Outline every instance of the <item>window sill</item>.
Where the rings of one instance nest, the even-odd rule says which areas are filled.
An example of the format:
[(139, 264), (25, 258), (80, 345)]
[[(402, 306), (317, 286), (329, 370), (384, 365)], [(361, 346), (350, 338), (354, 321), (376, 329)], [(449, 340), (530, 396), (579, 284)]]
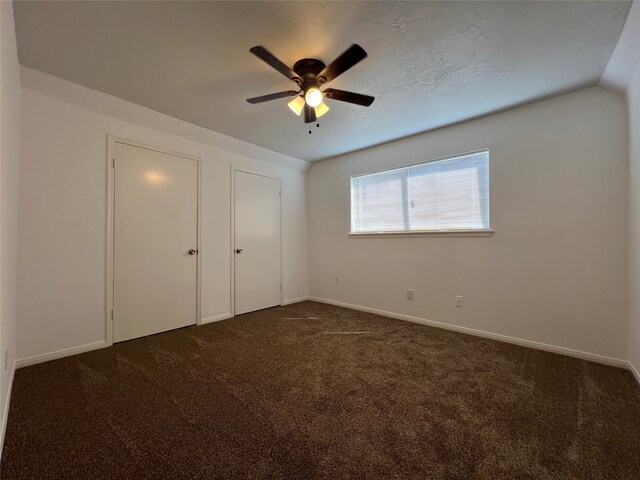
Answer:
[(450, 230), (430, 231), (408, 232), (393, 232), (359, 233), (350, 233), (347, 235), (351, 238), (371, 238), (394, 237), (492, 237), (495, 231), (491, 229), (489, 230)]

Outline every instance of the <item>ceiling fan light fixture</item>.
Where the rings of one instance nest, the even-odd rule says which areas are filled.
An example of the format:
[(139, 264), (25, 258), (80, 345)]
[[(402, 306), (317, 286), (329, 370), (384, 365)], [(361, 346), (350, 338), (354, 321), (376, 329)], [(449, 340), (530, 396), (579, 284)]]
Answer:
[(329, 108), (327, 104), (323, 102), (322, 102), (317, 106), (315, 107), (316, 117), (318, 117), (318, 118), (322, 116), (329, 111)]
[(316, 107), (321, 104), (323, 99), (323, 95), (321, 91), (317, 88), (314, 87), (307, 90), (305, 94), (305, 100), (307, 104), (311, 107)]
[(295, 99), (288, 103), (288, 107), (297, 115), (300, 116), (304, 107), (305, 103), (305, 102), (302, 97), (298, 96)]
[[(322, 116), (328, 112), (329, 108), (323, 101), (325, 97), (334, 100), (368, 107), (374, 102), (374, 97), (357, 93), (330, 88), (325, 88), (326, 84), (332, 81), (368, 56), (361, 46), (354, 44), (327, 66), (323, 61), (313, 58), (304, 58), (297, 61), (291, 69), (263, 46), (255, 46), (250, 49), (251, 53), (296, 84), (298, 90), (289, 90), (245, 99), (249, 104), (258, 104), (286, 97), (295, 97), (287, 105), (297, 116), (302, 116), (306, 125), (316, 123), (317, 118)], [(320, 90), (321, 85), (324, 91)]]

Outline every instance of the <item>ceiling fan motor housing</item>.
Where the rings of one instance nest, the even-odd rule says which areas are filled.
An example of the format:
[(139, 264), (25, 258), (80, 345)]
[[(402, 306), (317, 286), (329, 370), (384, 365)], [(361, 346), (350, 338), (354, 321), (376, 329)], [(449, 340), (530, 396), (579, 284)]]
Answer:
[(298, 60), (294, 65), (293, 70), (297, 74), (303, 79), (302, 86), (305, 92), (310, 88), (320, 86), (318, 85), (325, 82), (321, 81), (327, 79), (319, 78), (317, 76), (326, 66), (323, 62), (317, 59), (309, 58)]

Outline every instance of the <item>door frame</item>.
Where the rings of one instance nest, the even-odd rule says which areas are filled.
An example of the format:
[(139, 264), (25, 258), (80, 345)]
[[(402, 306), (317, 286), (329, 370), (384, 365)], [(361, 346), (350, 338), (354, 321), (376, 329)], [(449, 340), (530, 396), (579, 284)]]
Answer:
[(115, 178), (114, 165), (116, 145), (118, 143), (192, 160), (197, 161), (197, 185), (196, 248), (198, 252), (196, 264), (196, 326), (201, 324), (201, 283), (202, 259), (202, 158), (200, 157), (146, 144), (136, 141), (108, 134), (107, 139), (107, 155), (106, 159), (107, 175), (107, 202), (106, 221), (107, 225), (106, 252), (106, 293), (105, 316), (105, 337), (107, 346), (113, 345), (113, 336), (114, 318), (113, 314), (114, 302), (114, 249), (115, 201)]
[(235, 172), (251, 174), (271, 179), (278, 180), (280, 185), (280, 200), (279, 204), (280, 224), (280, 287), (280, 307), (284, 302), (283, 262), (283, 250), (282, 246), (283, 240), (283, 218), (282, 211), (284, 190), (282, 177), (277, 176), (257, 170), (239, 168), (231, 165), (230, 172), (231, 195), (230, 202), (230, 246), (231, 244), (230, 263), (231, 280), (230, 291), (230, 306), (231, 316), (235, 317), (235, 251), (236, 247), (235, 242)]

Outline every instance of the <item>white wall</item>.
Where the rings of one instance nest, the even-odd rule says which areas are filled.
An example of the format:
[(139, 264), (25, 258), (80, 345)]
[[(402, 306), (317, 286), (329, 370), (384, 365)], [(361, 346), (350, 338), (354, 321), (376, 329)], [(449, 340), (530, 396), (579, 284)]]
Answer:
[(621, 35), (600, 81), (600, 85), (625, 96), (627, 104), (628, 123), (629, 169), (628, 201), (629, 207), (629, 328), (629, 361), (639, 383), (640, 381), (640, 1), (636, 0), (632, 4)]
[[(310, 296), (424, 319), (587, 353), (587, 357), (624, 365), (628, 349), (627, 214), (627, 127), (624, 100), (617, 94), (595, 87), (469, 122), (313, 164), (308, 180)], [(484, 238), (349, 238), (349, 176), (434, 159), (486, 147), (490, 149), (491, 222), (496, 235)], [(464, 295), (464, 308), (455, 308), (455, 295)], [(415, 289), (415, 301), (405, 300), (405, 289)]]
[[(3, 442), (9, 403), (11, 381), (13, 377), (15, 352), (16, 296), (18, 185), (20, 110), (20, 73), (17, 55), (12, 3), (2, 1), (0, 5), (0, 33), (1, 37), (0, 58), (0, 213), (0, 434), (0, 455)], [(8, 358), (5, 363), (4, 352), (8, 350)]]
[[(107, 154), (107, 134), (128, 138), (142, 143), (203, 157), (203, 177), (202, 316), (204, 321), (228, 316), (231, 312), (230, 165), (282, 177), (283, 183), (283, 268), (285, 301), (307, 296), (306, 171), (307, 163), (208, 131), (118, 99), (23, 68), (23, 86), (21, 154), (18, 296), (18, 355), (21, 365), (44, 359), (63, 350), (86, 346), (103, 347), (105, 339), (105, 288)], [(121, 120), (130, 117), (135, 124)]]
[[(640, 61), (636, 66), (627, 94), (627, 103), (629, 119), (629, 153), (630, 161), (629, 184), (629, 236), (630, 258), (630, 319), (629, 342), (629, 359), (635, 370), (638, 379), (640, 382)], [(640, 7), (636, 3), (634, 7), (640, 11)]]

